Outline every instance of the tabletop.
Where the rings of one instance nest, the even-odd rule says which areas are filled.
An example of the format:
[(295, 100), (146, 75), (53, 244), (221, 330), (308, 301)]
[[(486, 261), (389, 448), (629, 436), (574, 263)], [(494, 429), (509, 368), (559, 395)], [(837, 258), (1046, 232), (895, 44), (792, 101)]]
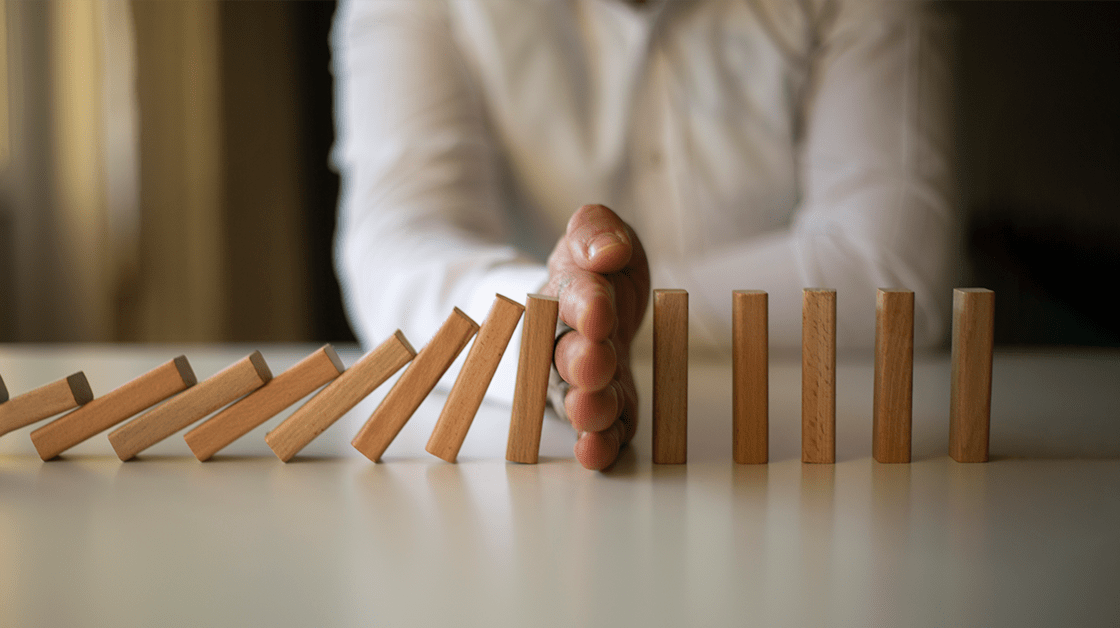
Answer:
[[(688, 464), (654, 466), (650, 460), (650, 364), (641, 356), (635, 365), (644, 406), (637, 438), (608, 472), (586, 472), (572, 459), (573, 432), (558, 420), (546, 418), (539, 465), (505, 462), (509, 408), (484, 404), (454, 465), (423, 451), (445, 396), (437, 390), (423, 404), (377, 464), (350, 448), (349, 441), (392, 384), (382, 386), (286, 465), (264, 444), (264, 435), (290, 413), (283, 412), (205, 463), (197, 462), (178, 433), (128, 463), (119, 462), (103, 433), (56, 459), (42, 463), (23, 428), (0, 438), (0, 626), (351, 625), (700, 625), (1117, 626), (1120, 619), (1120, 354), (1109, 350), (998, 351), (994, 361), (990, 463), (959, 464), (948, 457), (949, 355), (919, 354), (914, 367), (913, 463), (887, 465), (871, 460), (872, 360), (870, 354), (840, 354), (837, 367), (837, 464), (800, 463), (800, 356), (770, 356), (770, 464), (737, 466), (731, 459), (731, 385), (729, 356), (695, 354), (690, 361)], [(277, 374), (317, 347), (309, 345), (60, 345), (0, 345), (0, 372), (12, 396), (83, 369), (98, 396), (181, 353), (187, 355), (201, 380), (258, 348)], [(357, 346), (338, 347), (347, 366), (360, 356)]]

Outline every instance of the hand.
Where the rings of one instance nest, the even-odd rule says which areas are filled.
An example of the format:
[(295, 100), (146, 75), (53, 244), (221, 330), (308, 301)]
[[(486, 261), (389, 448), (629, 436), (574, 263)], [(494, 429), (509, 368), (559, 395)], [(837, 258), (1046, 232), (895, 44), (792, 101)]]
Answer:
[(574, 448), (575, 456), (586, 469), (604, 469), (615, 461), (622, 446), (630, 441), (636, 432), (638, 399), (630, 364), (630, 345), (645, 313), (650, 289), (649, 266), (644, 250), (635, 232), (611, 210), (599, 205), (586, 205), (577, 210), (549, 258), (549, 280), (542, 293), (559, 297), (559, 318), (573, 329), (558, 339), (553, 358), (559, 374), (570, 386), (565, 398), (565, 410), (579, 437)]

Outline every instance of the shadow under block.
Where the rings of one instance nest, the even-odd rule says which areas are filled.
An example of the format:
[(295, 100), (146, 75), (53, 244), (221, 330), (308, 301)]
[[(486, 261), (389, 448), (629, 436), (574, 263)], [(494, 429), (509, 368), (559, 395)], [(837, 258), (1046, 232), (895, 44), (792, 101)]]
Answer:
[(9, 398), (7, 389), (1, 376), (0, 379), (0, 403), (4, 403), (7, 402)]
[(994, 291), (979, 288), (954, 289), (952, 332), (949, 455), (958, 462), (988, 462), (994, 332)]
[(539, 450), (548, 390), (548, 382), (552, 366), (559, 306), (558, 298), (539, 294), (529, 294), (527, 299), (508, 439), (506, 457), (508, 461), (535, 465), (539, 458)]
[(682, 464), (687, 462), (688, 360), (688, 293), (684, 290), (659, 289), (654, 291), (653, 338), (653, 357), (652, 456), (654, 464)]
[(378, 462), (384, 452), (462, 350), (479, 329), (478, 325), (457, 307), (452, 312), (429, 342), (418, 354), (354, 438), (351, 444), (373, 462)]
[(317, 389), (339, 377), (345, 369), (335, 350), (329, 344), (320, 348), (255, 391), (186, 433), (183, 438), (199, 461), (206, 461), (222, 449)]
[(259, 350), (249, 355), (182, 393), (110, 433), (107, 437), (122, 462), (131, 459), (146, 449), (219, 409), (259, 388), (272, 379), (271, 372)]
[(753, 290), (733, 290), (733, 343), (732, 352), (733, 404), (733, 457), (737, 464), (766, 464), (768, 460), (768, 295), (765, 291)]
[(802, 368), (802, 463), (835, 463), (835, 421), (836, 323), (836, 290), (824, 288), (806, 288), (803, 293)]
[(415, 358), (416, 352), (403, 333), (398, 330), (374, 349), (368, 352), (274, 429), (266, 435), (265, 441), (281, 461), (288, 462), (317, 437), (409, 362)]
[(446, 402), (426, 446), (428, 452), (448, 462), (454, 462), (494, 375), (525, 309), (522, 305), (501, 295), (496, 295), (492, 308), (479, 330), (458, 377), (449, 394)]
[(197, 380), (185, 356), (179, 356), (101, 397), (96, 398), (72, 412), (33, 431), (30, 436), (42, 460), (52, 459), (72, 447), (103, 431), (172, 396), (195, 385)]
[[(78, 372), (68, 377), (43, 386), (18, 396), (0, 404), (0, 436), (87, 403), (93, 399), (93, 394), (84, 372)], [(6, 400), (6, 390), (0, 398)]]
[(873, 395), (873, 458), (880, 463), (910, 463), (911, 457), (913, 354), (914, 322), (914, 292), (904, 289), (879, 289), (877, 293), (875, 353)]

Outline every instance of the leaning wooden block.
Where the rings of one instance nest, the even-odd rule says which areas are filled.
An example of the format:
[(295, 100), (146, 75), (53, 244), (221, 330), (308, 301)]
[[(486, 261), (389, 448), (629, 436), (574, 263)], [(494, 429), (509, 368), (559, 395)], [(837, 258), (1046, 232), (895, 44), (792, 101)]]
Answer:
[(108, 438), (121, 461), (130, 460), (144, 450), (199, 420), (218, 409), (259, 388), (272, 379), (271, 372), (259, 350), (253, 353), (200, 383), (196, 386), (110, 433)]
[(497, 295), (494, 303), (486, 319), (481, 326), (426, 446), (428, 452), (449, 462), (454, 462), (502, 357), (524, 311), (524, 306), (501, 295)]
[(914, 292), (904, 289), (878, 289), (877, 303), (873, 405), (873, 456), (879, 463), (909, 463), (911, 458)]
[(954, 289), (951, 364), (951, 385), (949, 447), (950, 457), (959, 462), (988, 462), (994, 332), (994, 292), (983, 288)]
[(381, 456), (408, 420), (435, 386), (461, 351), (478, 330), (478, 325), (457, 307), (430, 341), (417, 355), (378, 407), (352, 440), (352, 445), (372, 461), (379, 461)]
[(802, 461), (808, 463), (835, 463), (835, 379), (836, 357), (836, 290), (823, 288), (806, 288), (803, 293), (802, 372)]
[[(68, 377), (43, 386), (0, 404), (0, 436), (87, 403), (93, 399), (93, 393), (83, 372), (78, 372)], [(2, 398), (8, 397), (5, 390)]]
[(766, 464), (768, 460), (768, 293), (758, 290), (733, 290), (733, 345), (732, 349), (733, 405), (733, 458), (737, 464)]
[(525, 316), (507, 447), (507, 461), (534, 464), (538, 462), (540, 441), (547, 398), (548, 384), (553, 358), (559, 302), (556, 297), (534, 294), (529, 294), (527, 300)]
[(688, 294), (686, 290), (660, 289), (654, 291), (653, 363), (652, 456), (654, 464), (683, 464), (687, 462), (688, 360)]
[(296, 411), (265, 437), (265, 441), (281, 461), (288, 462), (313, 440), (416, 356), (416, 352), (404, 335), (398, 330), (380, 345), (367, 353), (348, 369)]
[(70, 413), (33, 431), (30, 436), (42, 460), (52, 459), (68, 449), (150, 407), (196, 384), (196, 378), (185, 356), (180, 356), (125, 384), (102, 397), (94, 399)]
[(206, 461), (223, 448), (330, 381), (334, 380), (346, 370), (332, 346), (325, 345), (244, 398), (187, 432), (183, 437), (199, 461)]

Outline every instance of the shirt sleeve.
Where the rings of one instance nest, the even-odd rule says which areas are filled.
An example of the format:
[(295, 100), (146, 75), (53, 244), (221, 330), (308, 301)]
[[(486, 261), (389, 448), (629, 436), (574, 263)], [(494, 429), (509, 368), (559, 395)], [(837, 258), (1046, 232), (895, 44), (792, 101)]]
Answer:
[[(400, 328), (416, 347), (422, 347), (456, 305), (481, 325), (497, 292), (523, 303), (527, 293), (537, 292), (547, 279), (546, 267), (509, 245), (508, 229), (496, 199), (493, 156), (481, 105), (456, 46), (445, 8), (440, 2), (387, 1), (341, 4), (332, 35), (338, 101), (336, 115), (338, 142), (332, 157), (343, 178), (335, 263), (352, 325), (363, 346), (373, 346)], [(493, 396), (511, 399), (516, 362), (507, 355), (492, 385)], [(516, 335), (507, 353), (516, 354)], [(442, 381), (452, 382), (457, 366)]]
[(926, 347), (944, 342), (951, 303), (952, 261), (956, 248), (951, 103), (951, 24), (916, 2), (824, 2), (810, 17), (815, 39), (801, 118), (804, 131), (798, 151), (801, 198), (789, 230), (764, 235), (735, 247), (699, 257), (682, 269), (678, 284), (695, 286), (705, 306), (701, 325), (730, 333), (730, 291), (736, 288), (764, 289), (770, 293), (770, 343), (792, 347), (800, 344), (801, 288), (813, 286), (838, 289), (838, 343), (843, 346), (872, 347), (875, 327), (875, 290), (880, 287), (905, 287), (915, 291), (915, 344)]

